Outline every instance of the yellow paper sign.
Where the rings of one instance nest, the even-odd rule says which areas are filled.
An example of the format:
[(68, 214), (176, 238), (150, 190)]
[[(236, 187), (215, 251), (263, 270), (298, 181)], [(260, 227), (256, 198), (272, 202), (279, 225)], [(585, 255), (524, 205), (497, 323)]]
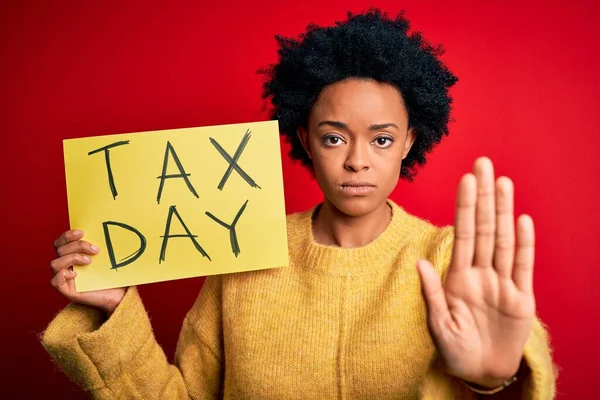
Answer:
[(85, 239), (101, 248), (90, 266), (74, 266), (77, 273), (76, 286), (79, 292), (184, 278), (288, 266), (288, 256), (282, 172), (277, 121), (112, 135), (64, 140), (64, 150), (70, 225), (85, 232)]

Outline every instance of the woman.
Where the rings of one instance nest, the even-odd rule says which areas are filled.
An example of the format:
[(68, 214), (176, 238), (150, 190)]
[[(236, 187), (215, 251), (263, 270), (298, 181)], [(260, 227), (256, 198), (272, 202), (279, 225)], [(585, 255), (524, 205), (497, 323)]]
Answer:
[(426, 163), (425, 155), (447, 132), (451, 99), (447, 91), (457, 80), (438, 58), (442, 51), (425, 43), (418, 34), (407, 35), (408, 21), (401, 15), (393, 20), (373, 9), (329, 28), (310, 27), (298, 41), (279, 37), (279, 63), (266, 70), (265, 96), (274, 105), (273, 114), (292, 146), (291, 156), (302, 161), (314, 174), (326, 200), (310, 211), (288, 216), (290, 267), (209, 277), (183, 324), (174, 365), (170, 365), (152, 333), (150, 323), (135, 287), (76, 294), (72, 264), (89, 264), (99, 249), (83, 240), (83, 231), (65, 231), (55, 243), (58, 258), (52, 261), (54, 287), (73, 302), (54, 319), (43, 336), (44, 345), (70, 377), (98, 398), (191, 398), (322, 399), (471, 398), (480, 394), (510, 398), (520, 395), (543, 400), (554, 396), (554, 381), (546, 334), (536, 317), (532, 285), (534, 230), (531, 218), (523, 215), (513, 224), (513, 184), (506, 176), (495, 180), (492, 163), (486, 157), (476, 160), (473, 173), (465, 174), (459, 184), (455, 227), (438, 228), (408, 213), (388, 199), (400, 176), (411, 180), (419, 166)]

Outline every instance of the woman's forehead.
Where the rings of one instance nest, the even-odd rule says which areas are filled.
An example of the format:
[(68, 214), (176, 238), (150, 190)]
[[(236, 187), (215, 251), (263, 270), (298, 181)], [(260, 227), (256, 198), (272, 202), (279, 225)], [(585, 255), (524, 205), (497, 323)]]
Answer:
[(321, 92), (310, 113), (310, 122), (318, 124), (324, 121), (338, 121), (348, 125), (355, 124), (368, 126), (379, 124), (387, 124), (391, 123), (404, 125), (404, 122), (408, 117), (402, 98), (398, 90), (392, 85), (369, 80), (347, 80), (330, 85)]

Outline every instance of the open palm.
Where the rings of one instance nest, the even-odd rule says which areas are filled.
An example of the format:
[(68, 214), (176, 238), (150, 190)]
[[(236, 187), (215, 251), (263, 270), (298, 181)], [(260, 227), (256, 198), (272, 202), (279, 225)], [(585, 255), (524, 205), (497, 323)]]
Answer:
[(428, 307), (428, 323), (432, 337), (449, 373), (461, 379), (489, 387), (498, 386), (516, 373), (520, 364), (535, 312), (535, 302), (532, 285), (534, 257), (534, 233), (533, 220), (524, 214), (517, 221), (516, 245), (513, 209), (513, 185), (510, 179), (502, 177), (495, 181), (493, 166), (488, 158), (480, 158), (474, 164), (474, 174), (465, 174), (459, 183), (455, 224), (455, 238), (451, 264), (443, 287), (432, 265), (426, 261), (420, 261), (419, 266), (425, 299)]

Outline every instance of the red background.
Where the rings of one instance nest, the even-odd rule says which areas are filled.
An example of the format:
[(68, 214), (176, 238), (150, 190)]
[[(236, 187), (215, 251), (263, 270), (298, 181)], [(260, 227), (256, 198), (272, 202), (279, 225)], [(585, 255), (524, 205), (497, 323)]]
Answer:
[[(126, 2), (3, 2), (0, 8), (0, 76), (3, 179), (1, 196), (3, 220), (2, 321), (2, 389), (25, 398), (86, 398), (85, 394), (66, 379), (51, 362), (35, 337), (66, 302), (49, 286), (53, 239), (68, 226), (61, 139), (104, 134), (266, 120), (261, 94), (261, 79), (254, 71), (277, 60), (274, 34), (297, 35), (310, 21), (325, 25), (345, 17), (345, 10), (362, 11), (371, 4), (359, 1), (305, 1), (239, 1), (176, 3)], [(600, 140), (599, 27), (597, 2), (462, 2), (449, 5), (444, 1), (381, 1), (374, 4), (394, 14), (403, 6), (416, 31), (420, 29), (429, 40), (448, 49), (444, 59), (461, 80), (453, 90), (455, 105), (451, 135), (436, 149), (414, 183), (401, 183), (392, 197), (407, 209), (438, 224), (453, 223), (455, 188), (461, 174), (469, 170), (476, 156), (487, 155), (495, 162), (497, 173), (512, 177), (516, 187), (516, 211), (531, 213), (537, 226), (537, 245), (535, 286), (539, 313), (549, 327), (560, 373), (558, 389), (562, 399), (595, 398), (600, 347), (597, 341), (599, 295), (597, 258), (599, 215), (595, 204), (599, 193), (598, 161)], [(141, 291), (151, 315), (158, 340), (171, 358), (182, 319), (201, 287), (202, 278), (142, 286)], [(304, 169), (285, 158), (284, 167), (287, 212), (306, 209), (320, 200), (319, 190)]]

